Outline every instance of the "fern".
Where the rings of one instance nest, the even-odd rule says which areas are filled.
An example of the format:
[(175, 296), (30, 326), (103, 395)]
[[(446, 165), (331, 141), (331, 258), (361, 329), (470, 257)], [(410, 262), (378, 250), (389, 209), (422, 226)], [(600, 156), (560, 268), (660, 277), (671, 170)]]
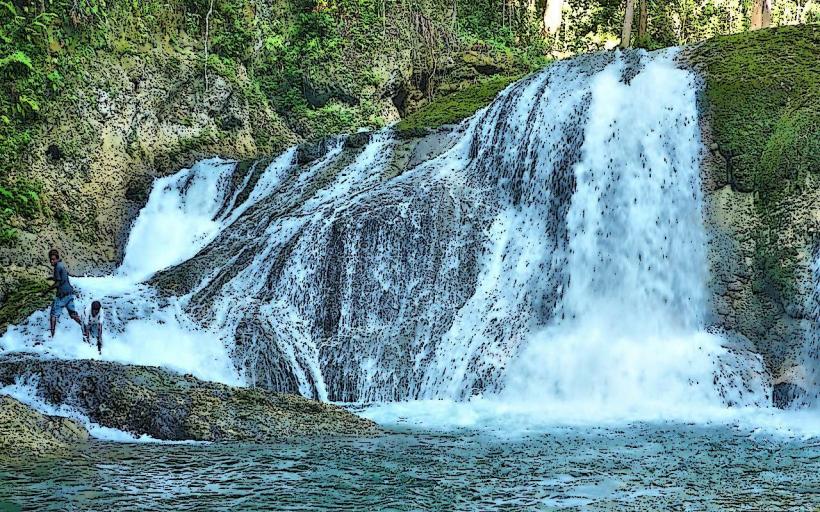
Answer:
[(19, 50), (6, 57), (0, 59), (0, 69), (3, 69), (10, 65), (15, 64), (19, 64), (31, 71), (33, 70), (32, 62), (30, 58), (27, 54)]

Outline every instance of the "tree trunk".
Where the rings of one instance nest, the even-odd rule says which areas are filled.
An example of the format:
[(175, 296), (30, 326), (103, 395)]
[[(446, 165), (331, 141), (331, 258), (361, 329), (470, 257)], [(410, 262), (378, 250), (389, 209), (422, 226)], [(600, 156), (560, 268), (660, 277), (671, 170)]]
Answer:
[(763, 0), (761, 20), (761, 28), (766, 28), (771, 26), (772, 12), (771, 14), (772, 4), (772, 0)]
[(550, 35), (555, 35), (560, 27), (562, 19), (562, 9), (564, 0), (546, 0), (543, 15), (543, 29), (545, 34)]
[(763, 8), (764, 0), (754, 0), (752, 8), (751, 17), (751, 21), (750, 30), (756, 30), (762, 28), (762, 22)]
[(647, 0), (640, 0), (639, 16), (638, 35), (638, 39), (643, 43), (646, 37), (647, 32), (648, 16)]
[(621, 40), (620, 44), (621, 48), (628, 48), (630, 45), (632, 26), (634, 15), (634, 0), (627, 0)]

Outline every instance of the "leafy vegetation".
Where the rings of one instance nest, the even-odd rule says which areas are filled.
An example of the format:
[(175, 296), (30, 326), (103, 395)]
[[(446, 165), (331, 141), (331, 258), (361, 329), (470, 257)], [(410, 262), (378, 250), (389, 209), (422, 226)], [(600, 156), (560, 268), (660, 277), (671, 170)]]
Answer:
[[(45, 0), (38, 2), (0, 0), (0, 188), (0, 246), (14, 242), (17, 232), (43, 215), (58, 215), (48, 208), (48, 198), (24, 170), (31, 161), (32, 141), (39, 141), (53, 127), (56, 114), (77, 108), (91, 88), (89, 82), (114, 97), (132, 92), (106, 80), (100, 71), (114, 64), (167, 68), (170, 75), (181, 62), (195, 62), (195, 87), (205, 115), (211, 115), (205, 106), (216, 78), (224, 79), (237, 89), (254, 117), (249, 121), (259, 151), (272, 150), (283, 137), (260, 112), (275, 111), (293, 132), (306, 139), (363, 127), (384, 125), (383, 92), (409, 94), (399, 111), (407, 115), (429, 101), (429, 112), (405, 120), (404, 127), (450, 122), (475, 110), (510, 78), (544, 65), (551, 57), (612, 46), (623, 16), (622, 0), (574, 0), (565, 2), (562, 27), (555, 37), (544, 37), (540, 26), (544, 0), (499, 3), (494, 0), (175, 0)], [(735, 3), (712, 0), (649, 0), (649, 32), (639, 44), (652, 47), (689, 42), (719, 33), (740, 31), (747, 27), (747, 0)], [(793, 145), (811, 119), (798, 112), (783, 119), (767, 153), (760, 158), (772, 169), (778, 168), (776, 155), (792, 155), (777, 148)], [(63, 158), (77, 160), (100, 135), (79, 116), (64, 131)], [(180, 151), (213, 150), (230, 137), (231, 122), (218, 121), (218, 132), (191, 138)], [(506, 64), (493, 72), (504, 77), (490, 78), (472, 73), (459, 56), (469, 51)], [(794, 0), (776, 2), (775, 24), (819, 17)], [(158, 163), (174, 165), (182, 161), (171, 156)], [(65, 225), (81, 225), (89, 219), (68, 219)]]

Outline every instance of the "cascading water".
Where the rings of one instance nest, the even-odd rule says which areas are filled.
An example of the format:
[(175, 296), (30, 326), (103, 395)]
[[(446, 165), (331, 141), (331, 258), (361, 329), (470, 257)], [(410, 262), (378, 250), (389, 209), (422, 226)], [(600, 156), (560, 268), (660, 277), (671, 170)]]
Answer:
[[(330, 141), (325, 156), (308, 165), (298, 165), (292, 149), (267, 165), (242, 166), (213, 160), (157, 182), (133, 229), (122, 267), (114, 278), (77, 280), (83, 304), (103, 296), (110, 332), (103, 356), (114, 360), (167, 365), (211, 379), (260, 385), (329, 400), (376, 402), (417, 399), (464, 400), (480, 394), (498, 402), (575, 409), (579, 416), (603, 409), (631, 419), (674, 409), (770, 404), (770, 384), (760, 358), (727, 348), (721, 337), (704, 331), (706, 267), (699, 173), (700, 140), (696, 107), (697, 82), (690, 72), (676, 68), (674, 50), (656, 53), (601, 54), (560, 62), (507, 88), (494, 103), (441, 138), (445, 148), (432, 158), (415, 163), (389, 129), (375, 134), (363, 149), (345, 148), (344, 139)], [(77, 328), (63, 321), (56, 341), (44, 341), (46, 313), (39, 313), (0, 339), (2, 348), (39, 350), (67, 357), (93, 356), (93, 349), (79, 343)]]
[(800, 396), (789, 397), (796, 399), (796, 405), (804, 407), (816, 407), (820, 402), (820, 246), (815, 246), (811, 269), (812, 280), (810, 292), (808, 298), (806, 335), (802, 357), (802, 364), (805, 377), (802, 383), (805, 387)]

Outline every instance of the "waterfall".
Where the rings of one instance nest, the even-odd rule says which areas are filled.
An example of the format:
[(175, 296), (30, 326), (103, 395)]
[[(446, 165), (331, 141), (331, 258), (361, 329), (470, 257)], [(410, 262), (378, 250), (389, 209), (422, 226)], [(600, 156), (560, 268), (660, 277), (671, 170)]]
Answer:
[[(378, 402), (423, 399), (466, 400), (479, 395), (504, 401), (614, 408), (627, 414), (642, 407), (767, 405), (771, 402), (769, 379), (759, 357), (734, 348), (719, 334), (704, 331), (707, 280), (699, 169), (700, 140), (696, 104), (698, 84), (693, 74), (677, 67), (674, 50), (658, 52), (603, 53), (559, 62), (506, 88), (493, 103), (425, 148), (406, 142), (388, 129), (375, 133), (363, 148), (343, 137), (326, 141), (320, 158), (301, 164), (295, 148), (271, 161), (245, 165), (212, 159), (157, 182), (132, 230), (123, 264), (114, 277), (77, 279), (81, 305), (102, 297), (109, 333), (104, 358), (165, 365), (208, 378), (294, 392), (324, 400)], [(78, 342), (78, 329), (64, 321), (55, 341), (44, 340), (46, 313), (38, 313), (0, 338), (0, 348), (48, 352), (64, 357), (94, 357), (93, 349)]]
[(797, 400), (794, 405), (806, 407), (816, 407), (820, 402), (820, 245), (814, 247), (811, 269), (812, 281), (808, 298), (806, 336), (802, 355), (805, 378), (801, 384), (805, 385), (805, 389), (801, 396), (792, 396)]

